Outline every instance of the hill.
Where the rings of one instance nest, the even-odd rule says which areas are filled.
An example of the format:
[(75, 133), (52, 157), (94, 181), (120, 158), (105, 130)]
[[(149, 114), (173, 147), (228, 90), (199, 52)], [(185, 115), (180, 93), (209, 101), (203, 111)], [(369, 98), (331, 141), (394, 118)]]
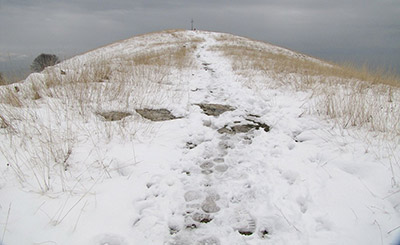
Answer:
[(228, 34), (202, 31), (168, 30), (134, 37), (93, 50), (31, 75), (24, 82), (0, 87), (0, 244), (91, 244), (95, 245), (164, 244), (387, 244), (395, 240), (400, 231), (400, 148), (400, 94), (396, 78), (338, 66), (270, 44)]

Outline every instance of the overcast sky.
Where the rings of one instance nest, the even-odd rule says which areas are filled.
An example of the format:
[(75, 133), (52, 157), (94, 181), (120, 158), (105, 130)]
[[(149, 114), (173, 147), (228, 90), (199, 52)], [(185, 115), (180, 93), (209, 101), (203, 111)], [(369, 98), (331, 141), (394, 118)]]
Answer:
[(139, 34), (160, 30), (180, 28), (189, 29), (191, 17), (197, 29), (225, 32), (265, 41), (310, 55), (329, 60), (339, 61), (343, 60), (392, 67), (400, 73), (400, 0), (251, 0), (247, 1), (233, 0), (174, 0), (170, 1), (160, 0), (116, 0), (112, 1), (98, 0), (0, 0), (0, 72), (15, 67), (23, 68), (29, 65), (36, 56), (44, 52), (56, 54), (61, 58), (69, 57), (82, 52)]

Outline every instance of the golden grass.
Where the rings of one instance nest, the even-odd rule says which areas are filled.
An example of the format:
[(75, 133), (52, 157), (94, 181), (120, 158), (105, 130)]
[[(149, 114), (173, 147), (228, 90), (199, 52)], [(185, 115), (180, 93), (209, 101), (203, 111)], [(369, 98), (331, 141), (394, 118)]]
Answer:
[(10, 105), (14, 107), (22, 107), (23, 105), (23, 103), (17, 91), (14, 89), (10, 87), (7, 87), (0, 91), (0, 103), (6, 104)]
[(143, 53), (135, 55), (132, 59), (134, 65), (142, 65), (163, 66), (174, 67), (180, 69), (189, 67), (193, 65), (193, 60), (191, 55), (197, 47), (196, 43), (187, 45), (181, 44), (181, 46), (164, 49), (157, 50), (150, 52)]
[[(49, 68), (38, 74), (34, 74), (23, 83), (4, 86), (0, 86), (0, 126), (5, 133), (0, 144), (0, 152), (11, 165), (11, 169), (21, 184), (32, 190), (44, 193), (55, 191), (70, 191), (78, 180), (70, 179), (70, 172), (66, 171), (68, 157), (75, 143), (82, 140), (94, 145), (93, 154), (99, 154), (98, 161), (93, 163), (81, 163), (85, 165), (100, 165), (99, 169), (100, 175), (110, 176), (110, 163), (105, 162), (100, 142), (107, 144), (112, 140), (132, 141), (138, 132), (144, 133), (152, 130), (154, 126), (142, 119), (134, 112), (136, 108), (166, 106), (170, 103), (181, 102), (183, 94), (180, 77), (186, 73), (190, 74), (193, 63), (194, 52), (201, 39), (182, 36), (178, 33), (166, 32), (162, 35), (171, 36), (166, 44), (150, 42), (145, 49), (140, 49), (140, 45), (148, 39), (140, 40), (138, 49), (135, 42), (131, 42), (133, 52), (127, 54), (123, 52), (108, 54), (104, 51), (102, 56), (96, 56), (96, 53), (83, 57), (77, 57)], [(109, 111), (125, 112), (133, 115), (117, 121), (109, 122), (104, 120), (98, 113)], [(18, 86), (18, 92), (14, 87)]]
[(384, 71), (384, 69), (370, 70), (366, 65), (360, 68), (350, 63), (341, 64), (341, 65), (319, 61), (301, 54), (289, 55), (281, 53), (272, 52), (268, 50), (263, 50), (256, 46), (252, 47), (251, 46), (233, 45), (220, 45), (216, 47), (216, 49), (222, 51), (224, 55), (230, 57), (233, 61), (232, 66), (234, 70), (247, 70), (249, 69), (261, 71), (271, 71), (275, 73), (286, 74), (294, 73), (299, 75), (316, 76), (333, 77), (345, 79), (354, 79), (362, 81), (370, 82), (373, 84), (383, 84), (400, 87), (400, 77), (394, 73)]
[(8, 84), (7, 80), (3, 74), (1, 72), (0, 74), (0, 86), (3, 85), (4, 85)]
[[(311, 91), (310, 105), (309, 112), (333, 119), (343, 128), (354, 127), (363, 127), (369, 130), (383, 132), (393, 135), (400, 135), (400, 108), (396, 105), (400, 104), (400, 79), (398, 75), (379, 69), (373, 71), (364, 66), (360, 68), (350, 64), (344, 64), (340, 65), (321, 61), (314, 58), (279, 48), (241, 38), (236, 39), (227, 35), (222, 35), (216, 38), (221, 42), (212, 48), (216, 51), (220, 51), (223, 55), (231, 60), (232, 68), (248, 86), (260, 89), (277, 88), (281, 86), (288, 86), (298, 91)], [(272, 78), (274, 82), (262, 82), (263, 77)]]

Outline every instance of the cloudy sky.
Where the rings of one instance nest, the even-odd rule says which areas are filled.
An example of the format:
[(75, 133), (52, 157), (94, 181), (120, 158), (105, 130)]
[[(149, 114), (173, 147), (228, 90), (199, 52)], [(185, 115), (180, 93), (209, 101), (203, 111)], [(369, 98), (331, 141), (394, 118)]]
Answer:
[(139, 34), (165, 29), (190, 28), (190, 21), (193, 17), (197, 29), (225, 32), (265, 41), (313, 56), (334, 61), (350, 61), (395, 68), (400, 75), (400, 0), (251, 0), (247, 1), (231, 0), (114, 0), (0, 0), (0, 71), (27, 68), (34, 58), (42, 52), (57, 54), (62, 59), (112, 42)]

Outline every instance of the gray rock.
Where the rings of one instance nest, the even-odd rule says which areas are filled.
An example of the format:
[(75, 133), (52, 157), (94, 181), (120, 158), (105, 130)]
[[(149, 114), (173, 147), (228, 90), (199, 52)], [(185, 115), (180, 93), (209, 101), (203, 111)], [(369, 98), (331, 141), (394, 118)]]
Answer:
[(136, 112), (142, 116), (142, 117), (152, 121), (163, 121), (177, 119), (169, 110), (165, 109), (148, 109), (144, 108), (146, 109), (136, 109)]
[(197, 104), (203, 111), (206, 115), (213, 116), (218, 116), (225, 112), (235, 110), (235, 108), (231, 106), (227, 105), (215, 104)]
[(263, 123), (248, 119), (246, 119), (252, 123), (246, 124), (242, 124), (229, 127), (230, 126), (226, 125), (222, 128), (218, 130), (218, 133), (223, 134), (231, 134), (242, 133), (246, 133), (254, 129), (256, 130), (261, 129), (262, 129), (266, 132), (269, 132), (270, 128), (268, 125)]
[(101, 116), (107, 121), (118, 121), (124, 118), (132, 115), (133, 114), (128, 112), (114, 111), (110, 111), (108, 112), (97, 112), (97, 114)]

